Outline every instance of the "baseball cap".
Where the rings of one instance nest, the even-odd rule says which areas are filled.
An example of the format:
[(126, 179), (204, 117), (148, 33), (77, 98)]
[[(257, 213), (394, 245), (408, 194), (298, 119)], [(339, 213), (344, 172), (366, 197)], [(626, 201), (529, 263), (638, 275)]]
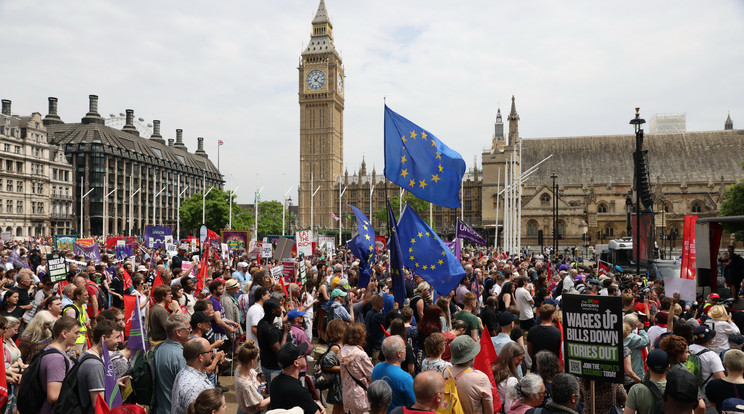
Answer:
[(286, 342), (280, 349), (277, 355), (277, 360), (280, 366), (283, 368), (290, 366), (296, 360), (301, 356), (305, 354), (308, 348), (308, 343), (300, 343), (298, 346), (291, 342)]
[(744, 343), (744, 335), (738, 334), (732, 334), (730, 335), (729, 336), (729, 343), (734, 345), (736, 346), (732, 348), (741, 348)]
[(296, 318), (300, 316), (304, 316), (306, 312), (300, 311), (297, 309), (293, 309), (291, 310), (290, 310), (287, 316), (288, 321), (292, 321)]
[(513, 322), (517, 319), (516, 315), (515, 315), (508, 311), (504, 311), (499, 315), (498, 320), (499, 326), (504, 326), (508, 325)]
[(685, 369), (673, 369), (667, 373), (667, 382), (665, 390), (665, 394), (677, 401), (683, 403), (693, 403), (698, 401), (698, 388), (697, 381), (694, 375)]
[(712, 293), (709, 295), (710, 299), (715, 300), (720, 300), (720, 297), (718, 293)]
[(239, 262), (237, 266), (239, 268), (243, 268), (248, 267), (248, 263), (244, 262)]
[(347, 293), (340, 289), (336, 288), (337, 289), (334, 289), (331, 295), (331, 298), (334, 299), (339, 296), (343, 297), (347, 295)]
[(656, 373), (661, 373), (665, 372), (669, 365), (669, 359), (668, 354), (664, 351), (660, 349), (654, 349), (648, 353), (647, 362), (648, 369)]

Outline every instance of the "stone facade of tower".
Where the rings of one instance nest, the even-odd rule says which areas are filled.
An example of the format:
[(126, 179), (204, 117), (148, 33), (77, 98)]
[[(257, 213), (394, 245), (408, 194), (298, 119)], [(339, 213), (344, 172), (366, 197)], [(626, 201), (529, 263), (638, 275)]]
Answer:
[[(336, 181), (343, 174), (343, 142), (344, 72), (341, 57), (335, 49), (332, 32), (332, 25), (326, 9), (325, 2), (321, 0), (315, 17), (312, 22), (312, 31), (310, 41), (301, 56), (299, 69), (300, 145), (299, 228), (309, 229), (311, 225), (316, 229), (328, 229), (334, 227), (333, 213), (338, 215), (338, 197)], [(314, 216), (311, 220), (311, 209)]]

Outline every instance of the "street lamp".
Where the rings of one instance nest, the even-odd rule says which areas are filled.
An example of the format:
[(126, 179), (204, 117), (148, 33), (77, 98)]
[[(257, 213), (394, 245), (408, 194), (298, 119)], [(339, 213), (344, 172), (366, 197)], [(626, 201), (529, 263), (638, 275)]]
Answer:
[(553, 203), (552, 208), (552, 224), (553, 230), (552, 235), (553, 255), (557, 254), (557, 235), (558, 237), (557, 228), (557, 217), (558, 213), (557, 202), (557, 191), (556, 180), (557, 176), (554, 170), (551, 176), (552, 180)]
[[(118, 188), (118, 186), (115, 186), (115, 188), (109, 192), (105, 194), (105, 196), (103, 202), (104, 207), (103, 210), (103, 223), (102, 230), (105, 238), (108, 234), (108, 219), (107, 214), (108, 208), (107, 203), (108, 205), (108, 199)], [(108, 184), (108, 180), (106, 178), (105, 184)]]
[(338, 210), (339, 232), (339, 237), (338, 244), (341, 245), (342, 243), (342, 216), (343, 218), (342, 209), (342, 197), (345, 192), (347, 188), (345, 186), (342, 191), (341, 188), (342, 183), (339, 179), (339, 202), (338, 200), (339, 206)]
[[(133, 199), (140, 191), (142, 187), (140, 187), (134, 192), (130, 195), (129, 204), (130, 215), (129, 226), (129, 234), (130, 238), (132, 236), (133, 218)], [(131, 193), (131, 189), (130, 187), (130, 191)]]
[(230, 193), (229, 194), (228, 200), (229, 204), (229, 229), (232, 230), (232, 199), (234, 195), (239, 187), (240, 186), (236, 186), (234, 190)]
[(165, 191), (167, 187), (165, 187), (162, 189), (154, 195), (153, 200), (153, 225), (156, 225), (157, 222), (156, 217), (156, 200), (159, 195), (164, 191)]
[(254, 228), (256, 240), (258, 240), (258, 212), (260, 195), (264, 187), (261, 187), (261, 189), (257, 189), (255, 193), (254, 194), (254, 201), (255, 219)]
[(282, 234), (284, 237), (285, 233), (285, 219), (287, 204), (288, 195), (292, 189), (293, 185), (284, 193), (283, 198), (282, 219)]
[[(180, 204), (181, 198), (186, 191), (188, 190), (189, 186), (187, 185), (183, 190), (179, 192), (177, 199), (177, 230), (176, 239), (180, 239)], [(179, 182), (179, 187), (180, 185), (180, 180)]]
[(635, 202), (636, 222), (636, 227), (635, 238), (633, 241), (634, 248), (636, 255), (636, 274), (640, 276), (640, 203), (641, 181), (640, 166), (643, 135), (643, 130), (641, 126), (645, 123), (645, 120), (641, 118), (639, 113), (640, 109), (637, 106), (635, 116), (629, 123), (634, 126), (636, 140), (635, 141), (635, 157), (634, 161), (636, 198)]
[[(90, 190), (83, 195), (82, 196), (80, 200), (80, 235), (82, 238), (83, 234), (83, 213), (84, 199), (96, 188), (91, 188)], [(83, 177), (81, 177), (81, 192), (82, 192), (84, 188), (83, 187), (84, 183), (83, 181)]]

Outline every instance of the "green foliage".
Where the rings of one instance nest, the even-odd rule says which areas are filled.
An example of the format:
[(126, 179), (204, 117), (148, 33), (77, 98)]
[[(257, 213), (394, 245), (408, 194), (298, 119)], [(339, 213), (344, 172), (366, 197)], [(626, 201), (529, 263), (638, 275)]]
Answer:
[[(226, 192), (214, 187), (207, 195), (205, 202), (206, 208), (205, 221), (208, 228), (219, 233), (219, 231), (228, 227), (230, 212), (230, 208), (229, 199), (232, 203), (232, 228), (235, 230), (249, 230), (252, 228), (254, 219), (250, 212), (244, 211), (237, 204), (235, 195), (228, 191)], [(202, 223), (202, 209), (203, 197), (202, 193), (196, 193), (191, 197), (183, 201), (180, 208), (181, 226), (185, 232), (191, 232), (196, 235)]]
[[(258, 227), (259, 239), (269, 234), (281, 234), (282, 228), (282, 203), (278, 201), (267, 201), (259, 203)], [(288, 234), (289, 224), (292, 220), (293, 216), (288, 209), (286, 209), (284, 218), (285, 226), (285, 233)]]
[[(429, 209), (430, 203), (417, 197), (411, 193), (407, 193), (403, 198), (403, 208), (405, 208), (406, 203), (428, 224), (433, 228), (432, 223), (429, 222)], [(400, 219), (401, 211), (399, 207), (401, 206), (399, 196), (392, 196), (390, 199), (390, 204), (397, 221)], [(388, 223), (388, 213), (387, 206), (375, 211), (375, 218), (381, 223)]]
[[(738, 183), (734, 184), (727, 190), (722, 204), (720, 210), (722, 216), (737, 216), (744, 215), (744, 179)], [(737, 232), (744, 231), (744, 224), (734, 223), (724, 225), (725, 230), (732, 233)], [(744, 162), (741, 167), (744, 168)]]

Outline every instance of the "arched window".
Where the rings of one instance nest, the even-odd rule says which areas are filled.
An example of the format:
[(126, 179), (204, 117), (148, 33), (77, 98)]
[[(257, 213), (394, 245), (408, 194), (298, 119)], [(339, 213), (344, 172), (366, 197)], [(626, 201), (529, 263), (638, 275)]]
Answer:
[(22, 235), (22, 228), (20, 227), (19, 226), (16, 230), (16, 237), (21, 237)]
[(694, 201), (691, 206), (691, 211), (694, 213), (699, 213), (703, 212), (703, 206), (702, 202), (698, 201)]
[(562, 220), (558, 220), (557, 223), (557, 233), (559, 237), (561, 236), (565, 236), (565, 222)]
[(540, 197), (541, 206), (542, 205), (549, 205), (551, 201), (551, 197), (549, 194), (545, 193), (543, 193)]
[(614, 227), (610, 224), (609, 224), (605, 226), (604, 231), (603, 233), (605, 238), (610, 238), (614, 237)]
[(607, 213), (608, 211), (608, 207), (606, 203), (603, 202), (598, 205), (597, 210), (598, 213)]
[(536, 237), (538, 233), (538, 224), (536, 220), (530, 220), (527, 224), (527, 235), (529, 236)]

